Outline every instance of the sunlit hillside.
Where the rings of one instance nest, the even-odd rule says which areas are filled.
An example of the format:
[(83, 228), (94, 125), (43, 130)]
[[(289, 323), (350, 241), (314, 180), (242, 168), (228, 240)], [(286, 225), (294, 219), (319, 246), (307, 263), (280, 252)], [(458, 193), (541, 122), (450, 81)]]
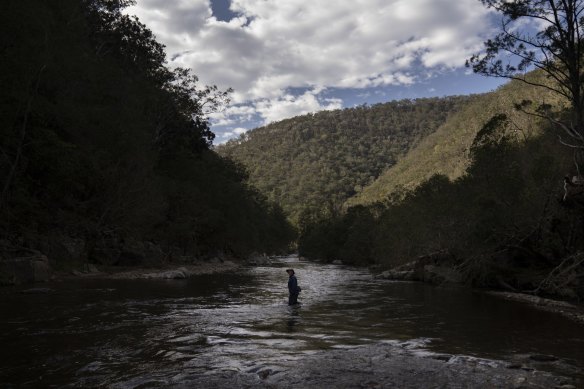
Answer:
[(497, 90), (478, 97), (470, 102), (462, 109), (455, 113), (433, 133), (424, 139), (403, 158), (387, 170), (374, 182), (348, 201), (347, 205), (367, 204), (383, 200), (397, 190), (411, 190), (435, 174), (443, 174), (452, 180), (464, 175), (470, 163), (469, 156), (470, 147), (477, 133), (489, 119), (498, 114), (506, 114), (512, 122), (511, 130), (520, 133), (518, 139), (524, 139), (541, 132), (540, 120), (515, 109), (514, 105), (525, 99), (540, 102), (559, 104), (558, 97), (548, 91), (518, 82), (510, 82)]
[(271, 200), (279, 203), (295, 223), (303, 213), (314, 213), (324, 209), (331, 211), (340, 210), (344, 202), (370, 184), (385, 170), (392, 166), (414, 146), (442, 125), (453, 115), (478, 97), (467, 97), (453, 97), (396, 101), (372, 106), (363, 106), (343, 110), (327, 111), (296, 117), (271, 124), (251, 131), (216, 149), (220, 154), (234, 158), (246, 167), (250, 175), (250, 182)]

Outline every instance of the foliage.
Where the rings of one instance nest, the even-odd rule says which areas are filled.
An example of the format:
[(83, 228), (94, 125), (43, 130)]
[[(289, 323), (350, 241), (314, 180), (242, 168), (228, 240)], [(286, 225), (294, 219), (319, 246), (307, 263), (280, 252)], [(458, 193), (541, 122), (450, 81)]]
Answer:
[[(399, 200), (402, 194), (415, 188), (436, 174), (446, 176), (451, 180), (455, 180), (465, 175), (471, 163), (471, 147), (476, 135), (493, 116), (504, 114), (512, 125), (510, 130), (517, 133), (517, 139), (523, 141), (542, 132), (538, 117), (528, 116), (514, 108), (514, 103), (527, 99), (541, 98), (556, 106), (562, 106), (563, 100), (549, 91), (543, 91), (536, 87), (513, 81), (492, 92), (477, 96), (451, 115), (446, 122), (434, 132), (423, 139), (393, 166), (383, 172), (377, 180), (347, 201), (347, 205), (368, 204), (385, 201), (389, 197)], [(535, 82), (543, 81), (544, 76), (537, 72), (532, 72), (528, 77)]]
[(335, 111), (325, 111), (284, 120), (249, 132), (217, 148), (220, 154), (232, 157), (246, 166), (250, 173), (250, 181), (271, 200), (280, 204), (293, 222), (298, 225), (307, 214), (320, 215), (334, 215), (340, 212), (345, 201), (371, 183), (382, 173), (422, 139), (436, 130), (451, 115), (475, 97), (448, 97), (399, 101)]
[(164, 48), (147, 28), (136, 19), (120, 12), (132, 1), (121, 0), (51, 1), (29, 0), (8, 1), (0, 5), (0, 50), (3, 60), (0, 64), (0, 128), (0, 241), (39, 249), (50, 234), (85, 238), (90, 252), (93, 241), (106, 232), (181, 248), (185, 252), (204, 255), (219, 251), (240, 255), (258, 251), (274, 252), (286, 249), (294, 234), (278, 207), (271, 204), (247, 183), (247, 175), (241, 166), (208, 150), (214, 137), (205, 115), (226, 101), (229, 91), (220, 91), (215, 87), (199, 87), (196, 76), (184, 69), (172, 70), (166, 67)]
[[(582, 70), (582, 62), (584, 47), (584, 1), (577, 0), (481, 0), (483, 4), (498, 11), (502, 17), (501, 32), (492, 39), (486, 40), (484, 54), (472, 56), (467, 62), (467, 66), (472, 67), (475, 72), (489, 76), (502, 77), (519, 80), (551, 91), (565, 98), (571, 105), (571, 117), (564, 121), (553, 118), (550, 103), (539, 101), (539, 105), (532, 113), (548, 118), (561, 127), (569, 137), (569, 146), (584, 149), (584, 74)], [(527, 71), (533, 68), (541, 70), (550, 82), (535, 82), (526, 76)], [(525, 109), (531, 101), (526, 101), (518, 106)], [(506, 64), (502, 58), (501, 53), (507, 54)], [(539, 23), (537, 27), (528, 22)]]
[[(404, 194), (401, 201), (351, 207), (342, 217), (317, 221), (305, 227), (300, 238), (299, 247), (301, 254), (312, 258), (341, 259), (349, 263), (366, 264), (376, 263), (388, 267), (397, 266), (418, 257), (438, 252), (449, 252), (467, 270), (470, 279), (480, 278), (480, 284), (496, 283), (502, 268), (521, 266), (547, 268), (571, 252), (581, 249), (584, 236), (579, 236), (569, 245), (564, 241), (567, 228), (573, 236), (580, 234), (582, 226), (574, 223), (577, 219), (561, 204), (561, 189), (557, 177), (570, 164), (557, 153), (552, 158), (546, 151), (560, 147), (550, 136), (533, 137), (524, 143), (518, 142), (509, 119), (501, 115), (495, 117), (477, 134), (472, 147), (472, 163), (466, 175), (453, 181), (442, 175), (435, 175), (415, 189)], [(486, 258), (493, 261), (489, 270), (473, 268)], [(507, 283), (516, 285), (519, 281), (512, 279)]]

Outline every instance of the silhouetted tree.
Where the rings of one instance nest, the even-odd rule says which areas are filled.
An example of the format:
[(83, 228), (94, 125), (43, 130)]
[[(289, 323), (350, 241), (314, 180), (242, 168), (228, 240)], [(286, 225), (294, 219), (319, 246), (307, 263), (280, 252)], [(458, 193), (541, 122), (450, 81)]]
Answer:
[[(484, 5), (497, 11), (502, 15), (501, 32), (485, 42), (485, 52), (473, 55), (466, 63), (475, 72), (483, 75), (513, 79), (548, 89), (567, 99), (571, 105), (571, 114), (569, 120), (561, 120), (551, 113), (551, 105), (541, 102), (531, 113), (547, 118), (563, 129), (570, 139), (561, 141), (566, 145), (580, 150), (584, 149), (584, 75), (582, 69), (584, 42), (584, 1), (580, 0), (480, 0)], [(530, 76), (526, 71), (536, 68), (546, 75), (550, 82), (542, 82)], [(528, 110), (532, 102), (526, 100), (517, 105), (519, 109)]]

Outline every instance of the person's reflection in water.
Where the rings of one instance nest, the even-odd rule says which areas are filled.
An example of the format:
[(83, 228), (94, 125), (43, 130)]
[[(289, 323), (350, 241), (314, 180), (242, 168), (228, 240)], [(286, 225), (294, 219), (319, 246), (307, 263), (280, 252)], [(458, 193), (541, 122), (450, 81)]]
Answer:
[(287, 328), (288, 332), (295, 332), (297, 328), (295, 328), (298, 323), (300, 318), (299, 315), (299, 310), (297, 306), (293, 306), (295, 307), (289, 307), (289, 312), (290, 316), (288, 317), (287, 324)]

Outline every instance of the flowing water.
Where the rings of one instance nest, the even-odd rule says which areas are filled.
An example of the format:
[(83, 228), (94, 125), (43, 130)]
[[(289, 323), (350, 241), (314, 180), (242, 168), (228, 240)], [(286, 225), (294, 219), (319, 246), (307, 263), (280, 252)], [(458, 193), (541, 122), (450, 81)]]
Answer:
[[(467, 355), (502, 360), (538, 354), (553, 356), (559, 360), (541, 367), (552, 371), (560, 365), (570, 367), (568, 374), (580, 376), (584, 362), (584, 326), (554, 314), (466, 289), (438, 288), (418, 283), (396, 282), (374, 279), (367, 270), (341, 266), (299, 262), (297, 257), (282, 258), (271, 266), (246, 268), (233, 273), (199, 276), (186, 280), (75, 280), (46, 285), (51, 291), (39, 294), (20, 293), (20, 289), (8, 288), (0, 289), (0, 387), (74, 387), (101, 386), (127, 388), (142, 387), (165, 387), (167, 383), (202, 374), (213, 374), (224, 371), (253, 372), (261, 366), (276, 366), (283, 361), (297, 359), (320, 350), (389, 341), (412, 341), (432, 352)], [(302, 290), (299, 307), (287, 307), (287, 267), (294, 267)]]

